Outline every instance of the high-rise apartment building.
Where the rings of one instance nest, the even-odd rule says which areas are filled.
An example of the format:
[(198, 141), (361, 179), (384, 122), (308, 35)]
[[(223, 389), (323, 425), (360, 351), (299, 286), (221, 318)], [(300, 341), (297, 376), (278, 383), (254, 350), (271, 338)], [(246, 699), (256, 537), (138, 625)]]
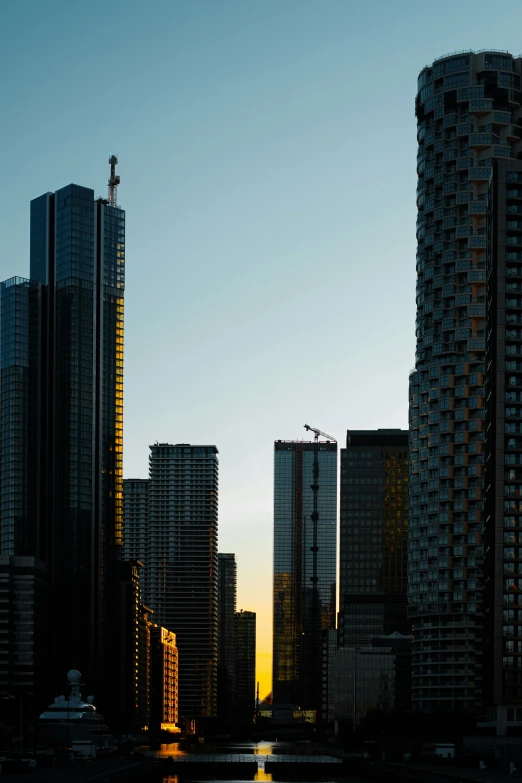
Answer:
[(273, 593), (273, 704), (295, 704), (306, 710), (320, 710), (322, 695), (322, 632), (335, 628), (336, 592), (337, 480), (337, 442), (280, 441), (275, 441), (274, 476), (274, 558)]
[(48, 687), (58, 693), (67, 670), (79, 668), (94, 693), (102, 690), (102, 669), (114, 647), (109, 619), (116, 609), (119, 592), (114, 586), (121, 552), (122, 506), (123, 349), (123, 324), (125, 213), (112, 202), (94, 198), (94, 191), (74, 184), (52, 193), (47, 193), (31, 202), (30, 280), (14, 278), (1, 286), (1, 373), (2, 423), (0, 441), (0, 553), (12, 556), (33, 556), (46, 564), (50, 609), (48, 613), (48, 642), (52, 667)]
[(410, 376), (410, 448), (408, 584), (410, 617), (414, 625), (412, 706), (419, 711), (471, 712), (483, 702), (482, 652), (483, 624), (482, 579), (484, 515), (484, 374), (488, 189), (494, 160), (514, 158), (522, 148), (518, 120), (522, 108), (521, 59), (502, 52), (486, 51), (441, 57), (419, 74), (416, 110), (418, 124), (417, 253), (417, 344), (415, 369)]
[(256, 664), (256, 613), (242, 610), (235, 614), (234, 620), (235, 630), (235, 652), (236, 662), (235, 685), (235, 704), (237, 720), (242, 726), (252, 724), (255, 710), (255, 686)]
[(151, 447), (149, 467), (149, 564), (149, 586), (146, 601), (154, 611), (154, 620), (160, 625), (175, 633), (179, 652), (179, 716), (189, 719), (216, 716), (218, 607), (218, 555), (217, 551), (218, 497), (218, 452), (215, 446), (170, 445), (157, 443)]
[(407, 539), (408, 517), (408, 431), (381, 429), (375, 431), (351, 430), (347, 432), (346, 448), (341, 450), (340, 535), (340, 583), (339, 642), (341, 646), (370, 644), (374, 637), (395, 632), (407, 633), (410, 627), (407, 617)]
[(489, 676), (484, 678), (484, 702), (488, 708), (487, 721), (499, 733), (505, 734), (509, 726), (519, 725), (522, 712), (522, 569), (522, 505), (520, 488), (522, 481), (522, 163), (517, 160), (494, 161), (488, 200), (488, 233), (486, 331), (486, 384), (485, 488), (484, 637), (485, 666)]
[(149, 584), (150, 568), (149, 511), (149, 479), (123, 479), (123, 516), (124, 520), (123, 533), (123, 555), (125, 560), (138, 560), (143, 564), (140, 573), (140, 584), (142, 600), (147, 601), (150, 589)]
[(226, 720), (232, 718), (235, 704), (236, 669), (236, 650), (235, 627), (237, 568), (234, 553), (218, 553), (218, 659), (217, 682), (217, 713), (219, 718)]
[(149, 485), (149, 479), (125, 479), (123, 485), (124, 532), (123, 541), (124, 559), (129, 560), (139, 560), (145, 563), (149, 556), (148, 543)]

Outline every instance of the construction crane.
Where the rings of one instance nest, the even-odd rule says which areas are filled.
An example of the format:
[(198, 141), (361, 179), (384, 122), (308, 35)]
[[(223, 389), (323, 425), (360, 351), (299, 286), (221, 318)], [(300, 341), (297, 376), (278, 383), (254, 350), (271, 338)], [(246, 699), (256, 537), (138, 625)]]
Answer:
[(318, 429), (306, 424), (304, 426), (306, 430), (314, 433), (314, 445), (313, 466), (312, 470), (313, 482), (310, 486), (313, 494), (313, 509), (310, 519), (312, 523), (312, 546), (308, 547), (312, 555), (312, 574), (309, 578), (312, 586), (311, 625), (311, 647), (309, 651), (312, 676), (311, 678), (314, 683), (315, 697), (316, 703), (320, 703), (321, 692), (320, 687), (322, 668), (322, 615), (318, 568), (319, 540), (318, 532), (319, 524), (319, 507), (318, 498), (320, 485), (319, 454), (320, 447), (319, 442), (319, 437), (323, 437), (326, 441), (337, 443), (336, 439)]
[(304, 428), (308, 431), (314, 432), (314, 438), (315, 442), (318, 442), (319, 437), (323, 437), (328, 441), (336, 443), (336, 438), (333, 437), (317, 429), (312, 427), (305, 423)]
[(118, 159), (116, 155), (112, 155), (109, 159), (109, 163), (111, 167), (111, 172), (110, 177), (108, 183), (108, 204), (113, 207), (117, 207), (117, 187), (120, 183), (120, 176), (116, 175), (115, 168), (118, 163)]

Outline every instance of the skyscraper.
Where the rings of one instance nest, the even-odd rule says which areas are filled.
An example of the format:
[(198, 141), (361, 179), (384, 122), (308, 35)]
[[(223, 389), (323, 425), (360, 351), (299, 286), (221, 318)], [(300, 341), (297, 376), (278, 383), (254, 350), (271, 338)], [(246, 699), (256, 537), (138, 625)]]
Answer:
[(146, 601), (154, 611), (154, 621), (175, 634), (179, 651), (179, 716), (189, 719), (216, 716), (218, 596), (218, 563), (217, 540), (218, 504), (218, 452), (215, 446), (157, 444), (150, 447), (149, 521), (150, 561), (148, 565), (150, 585)]
[(346, 448), (341, 451), (340, 535), (340, 583), (339, 642), (341, 646), (370, 644), (374, 637), (395, 632), (407, 633), (410, 627), (406, 616), (407, 602), (407, 534), (408, 512), (408, 431), (382, 429), (375, 431), (348, 430)]
[(237, 718), (240, 725), (252, 724), (255, 710), (255, 686), (256, 664), (256, 613), (242, 610), (235, 614), (234, 622), (235, 628), (235, 653), (236, 661), (235, 684), (235, 702)]
[(45, 194), (31, 202), (31, 280), (16, 278), (1, 284), (1, 358), (2, 423), (0, 441), (0, 553), (17, 557), (31, 556), (46, 564), (46, 595), (50, 597), (48, 639), (52, 669), (47, 686), (59, 693), (67, 670), (78, 667), (94, 692), (102, 690), (102, 662), (114, 648), (108, 616), (114, 613), (119, 592), (115, 587), (121, 548), (122, 502), (123, 322), (125, 227), (124, 211), (102, 199), (95, 200), (93, 190), (72, 184), (56, 192)]
[(218, 717), (225, 720), (233, 717), (235, 698), (236, 672), (236, 650), (235, 627), (236, 597), (237, 567), (234, 553), (218, 553), (218, 657), (217, 690), (217, 711)]
[(142, 598), (146, 603), (150, 589), (150, 549), (149, 526), (149, 479), (123, 479), (123, 515), (124, 519), (123, 532), (123, 551), (125, 560), (138, 560), (143, 564), (140, 574), (140, 585)]
[(484, 703), (488, 707), (487, 722), (502, 735), (519, 723), (522, 711), (522, 505), (520, 488), (522, 478), (522, 162), (515, 160), (500, 160), (494, 162), (488, 198), (488, 233), (486, 332), (486, 360), (485, 519), (484, 606), (485, 610), (484, 637), (485, 664), (488, 675), (484, 680)]
[(280, 441), (275, 441), (274, 483), (273, 665), (273, 702), (280, 704), (295, 704), (306, 710), (321, 710), (322, 661), (322, 632), (335, 627), (336, 591), (337, 462), (337, 444), (333, 442)]
[(114, 562), (120, 559), (122, 536), (123, 363), (123, 321), (125, 221), (124, 211), (94, 196), (94, 191), (72, 184), (56, 192), (45, 194), (31, 202), (31, 279), (43, 285), (47, 296), (45, 358), (45, 410), (40, 426), (43, 460), (45, 464), (48, 533), (51, 589), (53, 657), (57, 679), (70, 668), (79, 668), (92, 689), (100, 687), (102, 658), (110, 629), (103, 612), (110, 607)]
[(420, 71), (416, 104), (418, 149), (417, 226), (417, 344), (415, 369), (410, 376), (410, 463), (408, 592), (409, 612), (414, 628), (413, 677), (413, 708), (419, 711), (471, 712), (482, 703), (482, 660), (483, 606), (481, 584), (484, 521), (483, 514), (484, 373), (488, 188), (494, 159), (515, 157), (521, 149), (520, 130), (516, 122), (522, 103), (520, 86), (522, 60), (505, 53), (486, 51), (442, 57)]
[(45, 373), (45, 314), (46, 292), (40, 283), (17, 277), (3, 282), (0, 287), (0, 370), (1, 374), (0, 479), (0, 552), (5, 555), (30, 556), (46, 561), (48, 547), (44, 500), (45, 478), (40, 445), (40, 434), (43, 411), (42, 377)]

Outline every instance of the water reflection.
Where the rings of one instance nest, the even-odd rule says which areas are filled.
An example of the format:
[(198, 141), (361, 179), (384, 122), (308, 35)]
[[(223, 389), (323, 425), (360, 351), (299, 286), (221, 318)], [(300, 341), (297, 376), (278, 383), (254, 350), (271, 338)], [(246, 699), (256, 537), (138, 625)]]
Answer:
[[(239, 755), (243, 761), (255, 761), (259, 764), (257, 771), (252, 781), (273, 781), (272, 774), (264, 770), (265, 758), (269, 756), (293, 754), (300, 755), (315, 755), (318, 751), (317, 746), (310, 742), (244, 741), (231, 743), (210, 743), (196, 744), (188, 748), (180, 742), (161, 745), (159, 749), (154, 751), (157, 758), (164, 758), (186, 756), (191, 755), (201, 757), (207, 755)], [(179, 775), (167, 775), (162, 777), (163, 783), (189, 783), (185, 777), (180, 780)], [(229, 783), (242, 783), (238, 781), (229, 781)]]
[(154, 755), (159, 758), (164, 758), (206, 754), (232, 754), (260, 756), (282, 755), (290, 753), (304, 755), (315, 752), (315, 746), (311, 743), (300, 743), (269, 741), (260, 741), (256, 742), (250, 741), (230, 743), (208, 743), (198, 744), (188, 747), (179, 742), (160, 745), (159, 749), (154, 750)]
[[(267, 773), (262, 769), (258, 768), (258, 770), (255, 775), (252, 779), (254, 781), (272, 781), (273, 779), (271, 773)], [(167, 775), (162, 778), (162, 783), (180, 783), (179, 775)], [(227, 781), (227, 783), (249, 783), (249, 781)], [(184, 780), (183, 783), (191, 783), (188, 781)], [(220, 783), (215, 781), (214, 783)]]
[[(189, 755), (189, 751), (183, 750), (180, 742), (173, 742), (175, 743), (163, 744), (159, 746), (161, 747), (153, 752), (157, 758), (164, 758)], [(176, 783), (177, 783), (177, 776), (173, 776), (172, 779), (176, 778)]]

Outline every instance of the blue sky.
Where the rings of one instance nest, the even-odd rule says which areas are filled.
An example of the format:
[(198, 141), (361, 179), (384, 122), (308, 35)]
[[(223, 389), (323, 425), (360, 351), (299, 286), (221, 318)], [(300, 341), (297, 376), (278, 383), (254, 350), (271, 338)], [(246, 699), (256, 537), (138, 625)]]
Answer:
[(414, 104), (417, 72), (435, 57), (459, 49), (493, 47), (518, 53), (522, 48), (522, 3), (506, 0), (500, 13), (492, 2), (439, 0), (435, 3), (401, 0), (158, 0), (148, 2), (87, 0), (5, 0), (0, 6), (1, 188), (0, 197), (0, 278), (28, 274), (29, 199), (74, 181), (106, 194), (109, 154), (120, 155), (119, 203), (127, 210), (125, 388), (125, 476), (147, 476), (149, 443), (161, 441), (217, 444), (220, 452), (220, 551), (236, 551), (239, 569), (238, 606), (258, 611), (261, 691), (268, 689), (271, 621), (272, 478), (273, 440), (305, 437), (305, 420), (344, 441), (346, 428), (407, 427), (407, 376), (414, 362), (416, 146)]

